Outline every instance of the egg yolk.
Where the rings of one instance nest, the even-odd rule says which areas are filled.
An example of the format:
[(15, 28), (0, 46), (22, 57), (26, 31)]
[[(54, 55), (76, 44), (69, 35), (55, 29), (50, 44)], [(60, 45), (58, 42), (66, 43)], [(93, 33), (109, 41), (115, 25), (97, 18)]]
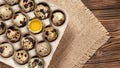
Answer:
[(36, 33), (40, 32), (42, 29), (42, 24), (41, 20), (38, 19), (34, 19), (30, 21), (28, 27), (31, 32)]

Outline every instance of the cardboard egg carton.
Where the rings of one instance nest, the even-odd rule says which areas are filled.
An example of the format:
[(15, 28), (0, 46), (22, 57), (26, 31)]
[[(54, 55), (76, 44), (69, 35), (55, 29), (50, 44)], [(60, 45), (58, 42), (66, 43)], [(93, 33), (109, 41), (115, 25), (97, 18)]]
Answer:
[[(55, 41), (51, 42), (48, 43), (50, 43), (52, 48), (51, 50), (52, 50), (50, 54), (48, 56), (44, 57), (43, 58), (45, 62), (45, 64), (44, 68), (47, 68), (49, 64), (56, 49), (59, 43), (59, 41), (60, 41), (65, 30), (67, 25), (67, 14), (64, 9), (63, 9), (58, 6), (56, 5), (58, 4), (53, 4), (43, 0), (35, 0), (36, 5), (37, 4), (41, 2), (45, 2), (46, 3), (50, 6), (52, 12), (53, 11), (59, 9), (63, 11), (66, 15), (66, 19), (65, 23), (61, 26), (58, 27), (53, 25), (52, 26), (59, 31), (59, 35), (57, 39)], [(9, 57), (11, 58), (6, 58), (0, 57), (0, 61), (5, 63), (15, 68), (28, 68), (28, 64), (22, 65), (17, 64), (13, 59), (13, 56)], [(42, 36), (42, 32), (38, 34), (34, 34), (30, 33), (28, 29), (27, 30), (27, 25), (24, 27), (19, 28), (17, 27), (21, 32), (22, 36), (27, 33), (28, 33), (35, 37), (37, 41), (41, 41), (44, 40)], [(0, 39), (1, 43), (2, 41), (9, 41), (9, 43), (11, 43), (14, 47), (15, 50), (21, 49), (20, 42), (21, 41), (19, 41), (15, 43), (13, 43), (8, 40), (7, 40), (6, 35), (7, 34), (2, 34), (1, 36), (0, 34)], [(13, 11), (13, 15), (15, 12), (21, 11), (21, 7), (20, 9), (19, 4), (15, 4), (17, 5), (12, 5), (12, 6), (10, 5)], [(33, 11), (29, 11), (31, 12), (25, 13), (28, 18), (29, 16), (29, 20), (34, 19), (32, 18), (36, 18), (36, 17)], [(12, 17), (11, 19), (3, 21), (5, 23), (6, 27), (15, 26), (12, 22)], [(50, 25), (51, 25), (51, 23), (49, 19), (49, 18), (46, 19), (41, 21), (43, 22), (45, 26)], [(36, 55), (35, 49), (31, 49), (33, 50), (28, 51), (31, 57)], [(8, 3), (4, 2), (4, 0), (0, 0), (0, 5), (2, 4), (6, 4)]]

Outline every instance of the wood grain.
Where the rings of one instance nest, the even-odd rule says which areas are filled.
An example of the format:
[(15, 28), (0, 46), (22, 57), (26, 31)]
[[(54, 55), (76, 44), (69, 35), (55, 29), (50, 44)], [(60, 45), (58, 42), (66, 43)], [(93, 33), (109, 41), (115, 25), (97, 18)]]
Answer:
[(107, 43), (100, 48), (99, 49), (89, 61), (85, 64), (84, 68), (95, 68), (93, 67), (100, 68), (120, 68), (120, 0), (108, 0), (110, 1), (106, 0), (82, 0), (90, 9), (101, 22), (110, 33), (111, 38), (109, 39)]

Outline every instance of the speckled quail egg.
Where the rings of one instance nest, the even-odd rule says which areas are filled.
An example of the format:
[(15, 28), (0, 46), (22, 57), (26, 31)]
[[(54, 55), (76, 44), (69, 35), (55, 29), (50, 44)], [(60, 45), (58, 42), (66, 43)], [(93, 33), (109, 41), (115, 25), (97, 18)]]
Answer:
[(47, 42), (39, 42), (36, 46), (35, 48), (36, 52), (38, 55), (39, 56), (40, 56), (44, 57), (49, 55), (51, 51), (51, 47), (49, 43)]
[(1, 44), (0, 45), (0, 55), (3, 57), (7, 58), (13, 55), (14, 51), (13, 46), (10, 44), (6, 42)]
[(57, 39), (58, 35), (58, 31), (54, 28), (51, 26), (46, 26), (43, 30), (43, 36), (47, 41), (51, 42)]
[(21, 8), (24, 12), (28, 12), (34, 10), (35, 6), (35, 4), (34, 0), (20, 0), (20, 3), (19, 4)]
[(1, 6), (0, 7), (0, 17), (2, 20), (6, 20), (11, 18), (13, 13), (12, 10), (9, 5), (3, 5)]
[(22, 13), (15, 13), (12, 20), (14, 24), (18, 27), (22, 27), (26, 25), (28, 23), (28, 19), (26, 15)]
[(36, 57), (33, 58), (32, 57), (28, 63), (28, 67), (31, 68), (44, 68), (44, 60), (40, 58)]
[(50, 14), (50, 7), (45, 3), (39, 3), (35, 9), (34, 12), (36, 16), (43, 20), (44, 19), (48, 18)]
[(6, 27), (4, 23), (2, 22), (0, 22), (0, 35), (4, 33), (6, 29)]
[(18, 0), (5, 0), (8, 4), (13, 5), (18, 3), (20, 1)]
[(29, 60), (29, 55), (27, 51), (21, 49), (19, 50), (18, 50), (15, 52), (14, 59), (17, 63), (21, 65), (26, 64)]
[(6, 32), (6, 35), (9, 40), (9, 41), (14, 42), (16, 42), (20, 40), (21, 34), (19, 30), (13, 27), (9, 27)]
[(35, 38), (32, 37), (34, 36), (29, 35), (25, 35), (21, 40), (21, 45), (23, 49), (28, 50), (32, 49), (36, 44), (36, 42)]
[(66, 18), (64, 13), (60, 10), (55, 10), (52, 14), (51, 19), (52, 23), (57, 26), (62, 26), (60, 25), (64, 24)]

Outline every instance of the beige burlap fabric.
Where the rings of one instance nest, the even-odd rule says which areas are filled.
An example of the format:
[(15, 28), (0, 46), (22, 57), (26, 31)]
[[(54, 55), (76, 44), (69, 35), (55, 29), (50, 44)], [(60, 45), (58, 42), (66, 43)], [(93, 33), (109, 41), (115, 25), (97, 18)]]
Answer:
[(89, 9), (87, 9), (83, 3), (82, 4), (81, 0), (46, 0), (52, 3), (54, 3), (66, 10), (67, 14), (68, 12), (69, 20), (68, 18), (69, 22), (68, 25), (62, 39), (61, 40), (59, 45), (56, 51), (48, 68), (82, 68), (82, 67), (88, 60), (96, 51), (99, 47), (103, 45), (109, 38), (108, 34), (109, 34), (106, 30), (96, 18)]

